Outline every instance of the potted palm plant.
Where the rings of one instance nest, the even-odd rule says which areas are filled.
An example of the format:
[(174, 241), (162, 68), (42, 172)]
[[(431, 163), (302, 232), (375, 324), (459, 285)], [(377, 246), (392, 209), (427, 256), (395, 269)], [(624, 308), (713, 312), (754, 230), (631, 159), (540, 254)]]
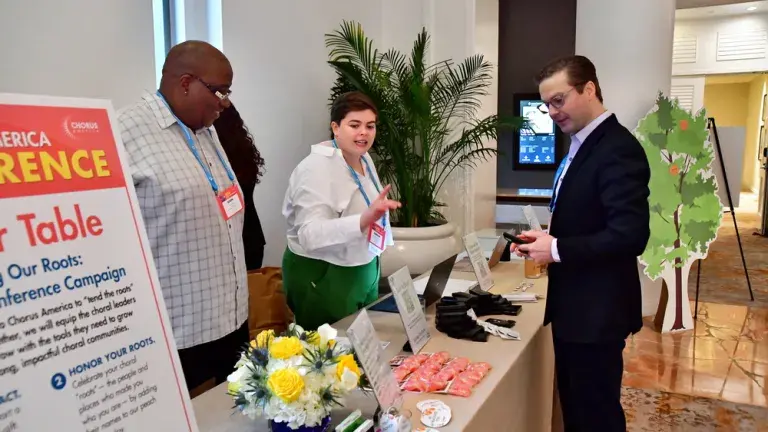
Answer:
[(331, 100), (345, 92), (355, 90), (363, 92), (373, 100), (379, 111), (376, 140), (371, 152), (383, 184), (392, 184), (392, 195), (403, 205), (391, 215), (395, 245), (382, 255), (382, 275), (386, 276), (407, 264), (412, 273), (421, 274), (460, 248), (456, 235), (456, 227), (447, 221), (441, 210), (445, 207), (438, 195), (456, 168), (472, 168), (496, 154), (496, 150), (485, 146), (486, 141), (496, 139), (498, 131), (503, 128), (515, 129), (525, 125), (523, 118), (501, 118), (495, 115), (477, 119), (476, 113), (492, 81), (491, 64), (478, 54), (469, 57), (457, 64), (450, 60), (427, 65), (429, 37), (425, 28), (418, 34), (409, 57), (393, 48), (383, 53), (374, 48), (372, 40), (367, 37), (359, 23), (344, 21), (338, 30), (324, 36), (329, 52), (329, 63), (338, 75), (329, 95)]

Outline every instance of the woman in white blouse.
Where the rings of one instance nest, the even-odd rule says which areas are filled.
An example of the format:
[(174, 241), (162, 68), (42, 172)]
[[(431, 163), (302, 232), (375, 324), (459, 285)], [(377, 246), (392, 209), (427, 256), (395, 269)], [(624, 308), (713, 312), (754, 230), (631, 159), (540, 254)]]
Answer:
[(310, 153), (295, 169), (290, 178), (283, 209), (288, 225), (286, 250), (283, 259), (283, 284), (289, 305), (295, 314), (297, 324), (307, 329), (314, 329), (325, 323), (332, 323), (355, 312), (377, 299), (380, 270), (378, 257), (386, 247), (393, 244), (388, 210), (399, 208), (400, 203), (386, 198), (391, 186), (382, 187), (368, 152), (374, 142), (376, 131), (377, 109), (371, 100), (359, 91), (340, 95), (331, 107), (331, 128), (334, 136), (332, 140), (313, 145)]

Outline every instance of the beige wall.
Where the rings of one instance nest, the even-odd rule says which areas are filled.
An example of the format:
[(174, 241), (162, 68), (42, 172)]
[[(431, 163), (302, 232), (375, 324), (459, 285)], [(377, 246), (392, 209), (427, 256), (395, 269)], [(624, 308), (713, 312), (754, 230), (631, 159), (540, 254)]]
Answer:
[(762, 110), (762, 102), (765, 91), (766, 80), (765, 76), (760, 75), (749, 84), (746, 140), (744, 159), (744, 168), (742, 186), (743, 190), (748, 190), (756, 192), (759, 190), (759, 161), (757, 157), (760, 138), (760, 130), (763, 115)]
[(704, 94), (704, 104), (709, 117), (714, 117), (718, 126), (746, 126), (747, 122), (750, 87), (750, 83), (739, 83), (737, 84), (706, 84)]
[[(752, 83), (734, 83), (730, 84), (706, 84), (704, 92), (704, 105), (709, 117), (714, 117), (717, 125), (722, 127), (735, 126), (742, 126), (746, 128), (747, 141), (745, 147), (740, 189), (744, 191), (752, 190), (755, 170), (752, 158), (756, 151), (756, 137), (758, 133), (759, 125), (750, 120), (759, 119), (759, 114), (755, 114), (753, 87)], [(758, 95), (757, 111), (759, 112), (761, 95)]]

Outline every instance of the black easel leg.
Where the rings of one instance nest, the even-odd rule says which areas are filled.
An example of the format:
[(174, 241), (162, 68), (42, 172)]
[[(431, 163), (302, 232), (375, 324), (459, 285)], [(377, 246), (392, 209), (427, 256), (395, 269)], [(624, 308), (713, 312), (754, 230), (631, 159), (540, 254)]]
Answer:
[(696, 320), (697, 318), (698, 313), (699, 293), (700, 281), (701, 267), (703, 260), (699, 259), (698, 261), (697, 270), (696, 288), (695, 295), (695, 304), (694, 315), (693, 319)]
[(754, 301), (754, 296), (752, 288), (750, 279), (748, 273), (746, 261), (743, 249), (739, 231), (736, 219), (735, 212), (733, 211), (733, 207), (731, 207), (731, 212), (736, 233), (742, 262), (747, 282), (750, 295), (751, 301)]
[(715, 139), (715, 144), (726, 189), (730, 211), (732, 215), (735, 230), (736, 230), (737, 239), (743, 265), (750, 295), (751, 301), (754, 301), (754, 296), (749, 277), (745, 258), (742, 245), (735, 214), (732, 198), (725, 166), (716, 126), (715, 119), (710, 117), (708, 120), (708, 124), (712, 129)]

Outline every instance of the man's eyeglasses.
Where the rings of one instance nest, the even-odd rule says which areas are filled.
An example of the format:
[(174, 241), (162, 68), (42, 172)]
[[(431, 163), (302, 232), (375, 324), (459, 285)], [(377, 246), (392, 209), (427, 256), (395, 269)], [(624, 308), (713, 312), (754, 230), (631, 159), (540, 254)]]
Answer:
[(573, 87), (566, 92), (559, 94), (555, 95), (549, 102), (545, 102), (538, 106), (538, 110), (543, 113), (549, 113), (549, 107), (551, 106), (557, 109), (561, 109), (566, 102), (566, 98), (569, 93), (575, 89), (575, 87)]
[(222, 101), (228, 100), (233, 91), (224, 88), (221, 86), (214, 86), (207, 83), (198, 76), (192, 75), (196, 79), (208, 89), (212, 93), (218, 98)]

